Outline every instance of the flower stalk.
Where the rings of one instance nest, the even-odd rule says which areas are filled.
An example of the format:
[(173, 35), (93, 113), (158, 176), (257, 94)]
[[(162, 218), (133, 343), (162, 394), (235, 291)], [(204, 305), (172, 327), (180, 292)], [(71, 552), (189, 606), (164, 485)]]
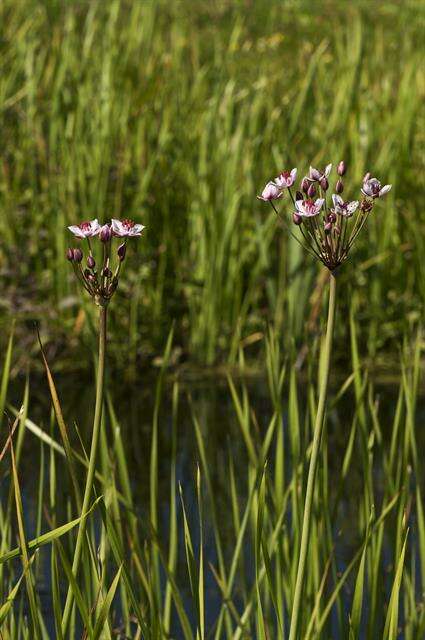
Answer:
[(364, 176), (360, 190), (362, 195), (362, 200), (344, 200), (341, 196), (345, 189), (343, 179), (347, 170), (345, 162), (341, 160), (336, 168), (337, 178), (333, 188), (334, 192), (329, 199), (327, 192), (330, 186), (332, 164), (327, 164), (323, 171), (310, 166), (308, 174), (302, 179), (294, 199), (291, 189), (298, 173), (295, 167), (291, 172), (283, 171), (273, 181), (269, 181), (258, 198), (270, 204), (278, 217), (285, 223), (285, 219), (276, 207), (274, 201), (280, 202), (287, 189), (292, 203), (292, 220), (301, 238), (288, 231), (306, 251), (327, 267), (330, 279), (328, 315), (326, 333), (323, 371), (319, 383), (319, 399), (313, 434), (312, 449), (308, 472), (298, 564), (291, 620), (289, 640), (298, 640), (301, 603), (304, 588), (316, 474), (325, 419), (325, 414), (336, 306), (336, 274), (339, 267), (346, 261), (353, 246), (377, 200), (381, 198), (391, 190), (391, 185), (382, 186), (380, 181), (369, 173)]
[[(111, 223), (100, 225), (97, 219), (68, 227), (72, 234), (80, 241), (87, 240), (89, 252), (86, 261), (87, 268), (82, 267), (84, 255), (81, 248), (69, 248), (65, 255), (71, 264), (78, 281), (89, 294), (99, 310), (99, 342), (95, 406), (89, 462), (80, 521), (77, 536), (72, 565), (72, 575), (77, 579), (83, 551), (87, 519), (93, 488), (102, 417), (107, 339), (107, 311), (109, 302), (117, 289), (120, 273), (126, 254), (127, 239), (141, 236), (144, 226), (127, 219), (122, 220), (112, 219)], [(74, 596), (72, 585), (69, 585), (61, 625), (62, 636), (66, 636), (73, 608)], [(97, 236), (101, 244), (100, 268), (98, 270), (91, 240)], [(120, 244), (114, 257), (111, 251), (114, 238), (120, 238)], [(116, 266), (113, 265), (114, 258)]]
[(319, 457), (320, 447), (325, 421), (325, 414), (327, 393), (331, 359), (331, 355), (334, 327), (336, 304), (336, 294), (337, 284), (335, 272), (330, 271), (329, 301), (325, 343), (323, 373), (320, 382), (319, 399), (314, 428), (312, 449), (309, 467), (305, 500), (299, 557), (291, 620), (289, 640), (294, 640), (298, 639), (298, 633), (302, 596), (305, 579), (306, 563), (308, 552), (308, 546), (310, 534), (315, 480)]
[[(104, 391), (104, 384), (106, 353), (107, 327), (107, 305), (99, 305), (99, 343), (95, 411), (93, 425), (89, 464), (84, 493), (82, 509), (82, 516), (79, 525), (72, 567), (73, 577), (77, 577), (82, 554), (87, 519), (86, 515), (89, 509), (93, 485), (100, 432)], [(62, 621), (62, 633), (65, 637), (72, 609), (73, 601), (73, 591), (70, 583), (68, 590)]]

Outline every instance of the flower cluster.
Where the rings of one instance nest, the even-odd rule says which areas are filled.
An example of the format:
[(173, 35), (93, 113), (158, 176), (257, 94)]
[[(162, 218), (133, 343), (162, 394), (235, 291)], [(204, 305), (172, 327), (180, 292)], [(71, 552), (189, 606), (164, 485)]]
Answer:
[(346, 172), (346, 162), (340, 161), (336, 170), (337, 175), (332, 196), (328, 199), (329, 182), (332, 170), (332, 164), (328, 164), (323, 171), (311, 166), (308, 173), (301, 181), (298, 189), (294, 195), (291, 189), (295, 182), (297, 173), (296, 167), (289, 172), (284, 171), (272, 181), (268, 182), (258, 198), (270, 203), (277, 215), (281, 217), (273, 201), (282, 199), (286, 189), (292, 201), (293, 208), (292, 221), (299, 229), (303, 239), (295, 237), (307, 251), (319, 259), (332, 272), (347, 259), (350, 250), (363, 227), (374, 205), (376, 199), (380, 198), (390, 191), (391, 185), (382, 186), (380, 181), (367, 173), (363, 178), (360, 200), (344, 200), (341, 195), (345, 187), (343, 179)]
[[(97, 219), (84, 222), (67, 227), (77, 239), (87, 241), (88, 252), (85, 268), (83, 264), (84, 254), (80, 247), (68, 248), (66, 256), (73, 266), (75, 274), (83, 286), (99, 306), (106, 306), (117, 288), (121, 267), (126, 255), (127, 242), (128, 238), (141, 236), (144, 226), (127, 219), (122, 220), (112, 219), (110, 224), (100, 225)], [(94, 255), (92, 243), (93, 238), (99, 239), (103, 248), (99, 269)], [(122, 239), (116, 250), (115, 259), (115, 265), (113, 264), (112, 243), (114, 238)]]

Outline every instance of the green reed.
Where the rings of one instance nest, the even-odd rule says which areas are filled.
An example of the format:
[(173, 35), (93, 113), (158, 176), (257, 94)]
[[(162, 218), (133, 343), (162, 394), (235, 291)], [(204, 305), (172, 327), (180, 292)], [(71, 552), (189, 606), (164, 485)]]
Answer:
[[(259, 1), (247, 12), (240, 3), (213, 9), (208, 2), (186, 3), (112, 1), (83, 3), (26, 0), (16, 3), (6, 0), (0, 9), (3, 32), (1, 44), (0, 124), (2, 133), (0, 185), (0, 254), (5, 273), (2, 294), (23, 320), (48, 310), (52, 321), (42, 328), (57, 340), (73, 328), (76, 301), (65, 259), (65, 226), (73, 220), (123, 214), (142, 221), (151, 230), (140, 259), (134, 259), (125, 291), (132, 299), (130, 315), (111, 314), (110, 322), (131, 348), (132, 358), (162, 347), (168, 317), (177, 317), (176, 342), (200, 360), (237, 359), (238, 339), (261, 332), (264, 313), (284, 329), (285, 340), (303, 337), (310, 285), (317, 278), (314, 269), (302, 267), (298, 249), (291, 239), (277, 243), (273, 217), (252, 208), (253, 197), (271, 165), (278, 171), (296, 156), (299, 165), (344, 157), (358, 180), (371, 165), (395, 187), (388, 201), (385, 229), (371, 223), (370, 235), (378, 254), (371, 260), (359, 244), (361, 267), (347, 270), (348, 281), (356, 283), (362, 313), (367, 317), (367, 347), (372, 357), (390, 346), (395, 354), (398, 336), (421, 314), (424, 295), (423, 237), (424, 216), (420, 198), (422, 121), (420, 117), (422, 31), (416, 5), (383, 2), (371, 12), (362, 1), (344, 7), (334, 4), (282, 8), (280, 2)], [(339, 330), (335, 344), (344, 344), (348, 332)], [(20, 305), (16, 290), (25, 291), (26, 306)], [(317, 158), (323, 134), (329, 143)], [(126, 348), (117, 346), (118, 356), (124, 362)], [(5, 312), (1, 323), (6, 326), (10, 318)], [(83, 341), (90, 334), (83, 324)]]
[[(173, 337), (166, 347), (152, 414), (151, 452), (143, 456), (148, 469), (136, 477), (129, 465), (129, 445), (121, 431), (127, 416), (116, 415), (112, 397), (108, 392), (92, 499), (86, 517), (86, 534), (81, 575), (76, 579), (71, 566), (81, 513), (68, 455), (72, 456), (79, 486), (89, 466), (88, 456), (57, 410), (49, 431), (31, 421), (32, 405), (27, 384), (20, 411), (8, 406), (9, 415), (16, 415), (1, 451), (2, 486), (9, 486), (7, 472), (13, 444), (11, 492), (3, 492), (0, 515), (2, 537), (0, 618), (3, 638), (48, 637), (46, 611), (41, 601), (39, 553), (50, 558), (51, 613), (58, 638), (97, 637), (115, 637), (118, 632), (134, 638), (248, 638), (289, 638), (289, 621), (295, 597), (306, 475), (317, 408), (315, 366), (305, 381), (281, 349), (281, 342), (271, 330), (265, 346), (269, 389), (269, 416), (257, 412), (245, 377), (228, 377), (229, 399), (235, 417), (228, 444), (218, 456), (213, 447), (215, 426), (204, 413), (197, 397), (187, 398), (184, 381), (172, 383), (171, 457), (164, 462), (164, 438), (160, 436), (164, 414), (164, 382)], [(406, 638), (420, 637), (425, 627), (423, 591), (425, 559), (425, 527), (420, 457), (418, 453), (416, 408), (421, 381), (422, 333), (405, 342), (401, 355), (398, 400), (383, 412), (370, 373), (361, 358), (357, 339), (358, 327), (352, 315), (350, 327), (352, 370), (328, 395), (328, 422), (338, 433), (341, 450), (337, 459), (329, 447), (329, 433), (325, 430), (318, 455), (315, 492), (312, 497), (310, 531), (299, 634), (304, 638), (396, 638), (400, 626)], [(178, 453), (183, 443), (179, 406), (183, 401), (192, 413), (194, 458), (200, 465), (193, 472), (194, 509), (188, 510), (187, 486), (179, 491)], [(21, 451), (29, 448), (41, 456), (35, 497), (40, 518), (35, 539), (27, 534), (35, 525), (23, 515), (20, 487), (25, 474)], [(64, 580), (72, 592), (75, 605), (66, 634), (61, 634), (65, 599), (61, 586)], [(342, 566), (335, 553), (335, 539), (347, 537), (351, 551)], [(212, 615), (206, 584), (213, 578), (221, 603)], [(142, 516), (135, 502), (134, 488), (142, 482), (148, 482)], [(157, 516), (164, 499), (170, 505), (168, 525)], [(60, 415), (71, 443), (66, 444), (56, 419)], [(244, 352), (238, 351), (239, 371), (246, 371)], [(31, 618), (24, 615), (25, 602), (30, 604)], [(349, 414), (343, 400), (352, 395)], [(315, 350), (324, 355), (324, 343)], [(356, 492), (354, 503), (346, 498)], [(16, 547), (15, 521), (19, 534)]]

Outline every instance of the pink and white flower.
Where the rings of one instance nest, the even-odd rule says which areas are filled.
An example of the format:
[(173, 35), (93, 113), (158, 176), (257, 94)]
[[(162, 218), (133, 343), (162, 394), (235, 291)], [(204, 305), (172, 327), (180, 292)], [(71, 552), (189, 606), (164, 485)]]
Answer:
[(318, 215), (324, 203), (324, 198), (318, 198), (314, 203), (312, 199), (301, 200), (297, 200), (295, 203), (296, 209), (299, 215), (306, 217), (313, 217)]
[(360, 191), (366, 196), (370, 197), (375, 198), (381, 197), (390, 191), (392, 185), (386, 185), (382, 187), (380, 181), (376, 178), (370, 177), (370, 173), (367, 173), (364, 178), (363, 182), (363, 186)]
[(280, 187), (277, 186), (274, 182), (270, 181), (266, 185), (261, 194), (257, 198), (264, 201), (270, 201), (278, 199), (282, 197), (283, 193)]
[(275, 178), (275, 183), (280, 189), (287, 188), (291, 187), (294, 183), (297, 175), (297, 168), (293, 168), (290, 172), (286, 171), (281, 172), (278, 177)]
[(113, 235), (117, 237), (136, 237), (140, 236), (145, 226), (141, 224), (137, 224), (133, 221), (129, 219), (117, 220), (119, 219), (112, 219), (111, 222)]
[(101, 227), (97, 219), (94, 220), (83, 222), (77, 225), (72, 225), (67, 228), (73, 233), (75, 237), (82, 239), (89, 238), (98, 235), (100, 231)]
[(314, 182), (316, 181), (318, 182), (324, 178), (328, 178), (332, 169), (332, 165), (331, 163), (326, 166), (324, 171), (321, 171), (311, 166), (310, 165), (309, 174), (307, 177), (307, 179)]
[(341, 197), (341, 196), (337, 194), (333, 194), (332, 197), (334, 208), (334, 212), (345, 217), (352, 217), (359, 205), (358, 201), (345, 202)]

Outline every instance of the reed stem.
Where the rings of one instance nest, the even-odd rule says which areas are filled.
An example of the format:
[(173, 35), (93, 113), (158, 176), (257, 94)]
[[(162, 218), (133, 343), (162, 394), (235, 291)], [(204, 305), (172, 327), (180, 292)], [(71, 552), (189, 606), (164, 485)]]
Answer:
[(314, 429), (312, 450), (309, 468), (304, 510), (299, 558), (291, 620), (289, 640), (297, 640), (302, 597), (310, 532), (315, 479), (323, 430), (330, 366), (336, 304), (336, 275), (330, 271), (329, 303), (323, 368), (320, 382), (319, 399)]
[[(99, 340), (98, 363), (96, 394), (95, 411), (93, 425), (89, 464), (83, 500), (82, 515), (87, 513), (89, 509), (93, 485), (101, 423), (104, 388), (105, 358), (106, 350), (107, 318), (107, 306), (99, 306)], [(75, 578), (77, 578), (83, 547), (83, 542), (86, 529), (86, 515), (80, 519), (72, 567), (72, 572)], [(62, 634), (65, 638), (72, 610), (74, 596), (71, 583), (68, 588), (67, 596), (62, 621)]]

